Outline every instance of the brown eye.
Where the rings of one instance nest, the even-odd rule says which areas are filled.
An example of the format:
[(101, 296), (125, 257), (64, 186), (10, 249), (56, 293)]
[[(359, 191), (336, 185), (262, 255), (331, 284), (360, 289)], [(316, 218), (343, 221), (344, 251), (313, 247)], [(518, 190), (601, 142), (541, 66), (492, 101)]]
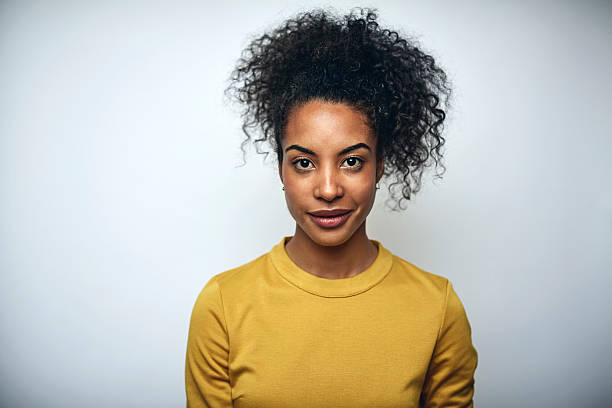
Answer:
[(353, 169), (360, 168), (363, 162), (363, 160), (357, 157), (350, 157), (346, 159), (345, 158), (346, 167), (352, 168)]
[(310, 160), (303, 158), (299, 159), (298, 159), (293, 162), (294, 166), (299, 170), (304, 170), (308, 169), (310, 164), (312, 164)]

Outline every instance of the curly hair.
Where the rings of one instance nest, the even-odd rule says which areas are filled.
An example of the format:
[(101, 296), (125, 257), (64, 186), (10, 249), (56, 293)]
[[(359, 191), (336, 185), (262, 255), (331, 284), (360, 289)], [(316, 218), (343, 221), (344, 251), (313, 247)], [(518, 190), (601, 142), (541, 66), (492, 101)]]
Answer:
[[(266, 157), (270, 152), (260, 150), (259, 144), (267, 142), (277, 154), (279, 164), (283, 156), (281, 143), (288, 115), (291, 109), (314, 99), (346, 103), (363, 113), (369, 125), (377, 136), (377, 158), (384, 158), (384, 177), (392, 180), (388, 185), (391, 200), (395, 202), (394, 210), (402, 209), (402, 200), (409, 200), (413, 194), (420, 190), (423, 170), (433, 164), (443, 170), (435, 175), (440, 179), (445, 170), (441, 149), (445, 142), (442, 132), (451, 90), (446, 74), (435, 62), (433, 57), (419, 49), (415, 41), (403, 38), (395, 31), (383, 28), (378, 24), (376, 10), (358, 8), (341, 17), (321, 9), (303, 13), (285, 21), (283, 25), (252, 40), (243, 52), (231, 76), (226, 95), (242, 103), (243, 132), (247, 136), (240, 145), (244, 155), (244, 145), (252, 141), (258, 153), (265, 153)], [(261, 137), (254, 137), (261, 130)]]

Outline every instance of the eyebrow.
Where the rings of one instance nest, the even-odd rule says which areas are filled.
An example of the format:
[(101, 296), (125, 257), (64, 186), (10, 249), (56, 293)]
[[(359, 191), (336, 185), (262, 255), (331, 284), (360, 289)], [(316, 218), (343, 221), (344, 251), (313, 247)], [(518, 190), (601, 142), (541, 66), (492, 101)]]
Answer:
[[(359, 143), (354, 145), (353, 145), (346, 148), (339, 152), (338, 155), (339, 156), (359, 148), (366, 148), (366, 149), (371, 151), (370, 147), (367, 144), (363, 143)], [(290, 146), (285, 149), (285, 153), (292, 149), (300, 151), (304, 153), (314, 155), (312, 156), (316, 156), (318, 155), (314, 152), (306, 148), (295, 144)]]

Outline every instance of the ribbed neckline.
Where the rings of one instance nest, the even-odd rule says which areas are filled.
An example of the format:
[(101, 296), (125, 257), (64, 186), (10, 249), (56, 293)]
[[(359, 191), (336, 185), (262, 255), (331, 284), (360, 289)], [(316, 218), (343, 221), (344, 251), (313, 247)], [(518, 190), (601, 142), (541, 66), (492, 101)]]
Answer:
[(392, 255), (390, 251), (385, 248), (377, 240), (371, 240), (378, 248), (378, 253), (376, 259), (367, 269), (356, 275), (348, 278), (338, 279), (328, 279), (316, 276), (302, 269), (293, 262), (286, 252), (285, 245), (288, 240), (292, 238), (291, 236), (286, 236), (277, 244), (272, 249), (269, 253), (273, 264), (276, 269), (284, 278), (297, 287), (312, 294), (324, 297), (349, 297), (366, 291), (382, 281), (389, 272), (392, 265)]

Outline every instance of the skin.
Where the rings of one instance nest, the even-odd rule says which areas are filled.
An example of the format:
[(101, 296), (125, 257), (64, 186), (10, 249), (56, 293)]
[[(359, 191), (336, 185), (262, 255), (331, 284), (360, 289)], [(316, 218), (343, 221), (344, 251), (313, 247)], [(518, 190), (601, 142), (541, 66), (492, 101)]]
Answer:
[[(376, 259), (378, 248), (369, 239), (366, 233), (366, 219), (374, 203), (376, 192), (376, 184), (382, 176), (384, 167), (383, 160), (376, 160), (376, 136), (368, 125), (362, 113), (345, 103), (336, 103), (319, 100), (313, 100), (293, 109), (289, 114), (282, 143), (283, 159), (279, 166), (279, 175), (285, 189), (285, 197), (289, 211), (296, 222), (295, 234), (286, 244), (287, 255), (303, 270), (320, 277), (331, 279), (349, 278), (365, 270)], [(352, 209), (351, 214), (345, 223), (335, 228), (324, 228), (315, 223), (308, 212), (325, 209)], [(359, 144), (366, 144), (343, 154), (343, 150)], [(313, 153), (302, 152), (296, 146), (306, 149)]]

